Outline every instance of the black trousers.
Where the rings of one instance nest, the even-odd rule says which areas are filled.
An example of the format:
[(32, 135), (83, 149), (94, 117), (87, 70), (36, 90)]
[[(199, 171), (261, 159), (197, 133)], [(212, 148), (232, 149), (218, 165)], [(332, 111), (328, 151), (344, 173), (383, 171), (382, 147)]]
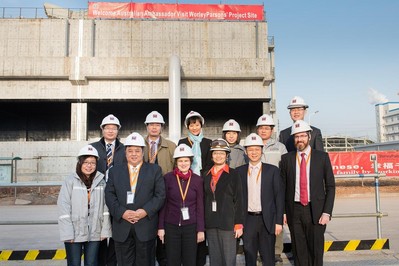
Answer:
[(118, 266), (155, 266), (155, 238), (148, 241), (140, 241), (137, 236), (134, 229), (134, 225), (131, 225), (131, 229), (127, 238), (124, 242), (115, 241), (115, 248)]
[(293, 221), (290, 221), (289, 225), (293, 247), (294, 261), (296, 266), (323, 266), (324, 244), (324, 235), (327, 225), (313, 224), (312, 219), (312, 215), (310, 205), (304, 206), (299, 203), (295, 203), (294, 206)]
[(100, 242), (98, 257), (98, 265), (101, 266), (116, 266), (117, 264), (115, 249), (114, 240), (111, 238), (109, 238), (109, 242), (107, 238)]
[(197, 235), (196, 224), (187, 225), (181, 226), (169, 224), (165, 223), (165, 240), (167, 260), (167, 266), (193, 266), (196, 264), (197, 244)]
[(246, 265), (249, 266), (257, 266), (257, 257), (258, 251), (262, 258), (263, 265), (275, 265), (275, 256), (274, 252), (275, 246), (275, 232), (268, 232), (264, 224), (262, 215), (254, 216), (248, 215), (246, 221), (245, 228), (243, 236), (244, 250)]

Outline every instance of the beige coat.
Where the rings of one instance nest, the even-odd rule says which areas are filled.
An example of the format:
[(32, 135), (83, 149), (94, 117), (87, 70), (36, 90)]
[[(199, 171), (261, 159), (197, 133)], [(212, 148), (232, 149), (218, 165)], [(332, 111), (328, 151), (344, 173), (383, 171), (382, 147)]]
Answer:
[[(161, 135), (160, 140), (160, 142), (158, 146), (157, 156), (156, 157), (156, 162), (162, 169), (162, 174), (164, 175), (169, 172), (173, 170), (174, 164), (173, 154), (176, 147), (176, 144), (173, 142), (164, 138)], [(146, 146), (144, 149), (144, 160), (149, 163), (149, 144), (147, 140), (146, 142)], [(145, 139), (148, 140), (148, 137)]]

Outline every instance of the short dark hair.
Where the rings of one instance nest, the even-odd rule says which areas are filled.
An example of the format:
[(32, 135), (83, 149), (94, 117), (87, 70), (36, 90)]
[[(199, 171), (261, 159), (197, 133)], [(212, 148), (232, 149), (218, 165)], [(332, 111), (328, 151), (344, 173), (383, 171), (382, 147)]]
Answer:
[(190, 124), (195, 123), (196, 123), (197, 119), (201, 125), (201, 127), (203, 126), (202, 121), (202, 119), (198, 116), (193, 116), (187, 119), (187, 128)]

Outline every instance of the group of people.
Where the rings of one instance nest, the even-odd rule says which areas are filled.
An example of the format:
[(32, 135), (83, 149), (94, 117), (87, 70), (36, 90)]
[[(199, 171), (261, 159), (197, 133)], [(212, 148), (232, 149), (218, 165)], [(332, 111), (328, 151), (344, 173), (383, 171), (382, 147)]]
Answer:
[(294, 125), (280, 132), (279, 141), (273, 139), (274, 121), (270, 115), (264, 114), (257, 120), (256, 133), (248, 134), (241, 147), (240, 126), (233, 118), (224, 123), (222, 137), (214, 140), (204, 137), (203, 127), (206, 122), (199, 112), (192, 111), (187, 114), (184, 123), (188, 130), (188, 135), (176, 144), (161, 135), (165, 122), (162, 115), (156, 111), (149, 113), (145, 121), (148, 135), (144, 137), (136, 132), (130, 134), (122, 144), (117, 137), (121, 124), (115, 116), (109, 115), (104, 118), (100, 126), (103, 136), (99, 141), (84, 147), (79, 151), (75, 174), (65, 179), (58, 198), (60, 235), (65, 244), (68, 265), (80, 265), (83, 252), (85, 265), (155, 265), (155, 259), (160, 266), (205, 265), (208, 253), (210, 265), (231, 266), (236, 264), (237, 239), (242, 238), (246, 265), (256, 266), (259, 257), (264, 265), (273, 265), (282, 260), (283, 241), (282, 234), (284, 223), (289, 225), (295, 265), (323, 265), (324, 235), (327, 224), (331, 218), (335, 194), (335, 182), (328, 154), (324, 152), (320, 130), (309, 125), (303, 120), (308, 107), (302, 98), (295, 96), (288, 106)]

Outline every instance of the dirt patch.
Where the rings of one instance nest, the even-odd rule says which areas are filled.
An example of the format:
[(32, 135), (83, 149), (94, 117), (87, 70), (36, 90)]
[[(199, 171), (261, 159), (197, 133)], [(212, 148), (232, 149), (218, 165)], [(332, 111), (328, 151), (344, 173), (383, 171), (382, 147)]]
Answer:
[[(0, 188), (0, 205), (14, 205), (16, 199), (18, 199), (26, 201), (32, 205), (56, 205), (60, 187), (54, 187), (16, 188), (17, 197), (15, 197), (15, 188)], [(373, 179), (365, 179), (363, 180), (359, 179), (341, 179), (336, 181), (336, 197), (342, 197), (354, 195), (368, 194), (373, 195), (375, 192), (375, 183)], [(379, 183), (379, 190), (381, 194), (390, 193), (399, 193), (399, 178), (393, 178), (380, 178)]]

